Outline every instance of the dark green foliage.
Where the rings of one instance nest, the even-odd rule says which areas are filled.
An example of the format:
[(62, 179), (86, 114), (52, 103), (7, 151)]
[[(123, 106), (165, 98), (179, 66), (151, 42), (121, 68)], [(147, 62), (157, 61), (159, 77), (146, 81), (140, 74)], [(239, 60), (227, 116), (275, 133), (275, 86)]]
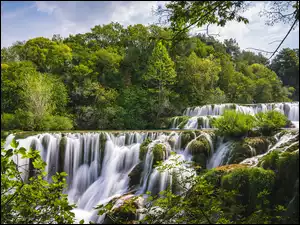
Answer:
[(145, 160), (146, 155), (148, 151), (148, 146), (152, 141), (152, 140), (148, 138), (147, 137), (141, 145), (140, 148), (139, 158), (141, 161)]
[(299, 177), (299, 151), (293, 152), (287, 152), (281, 153), (277, 151), (273, 151), (265, 156), (263, 158), (260, 163), (261, 167), (266, 169), (270, 169), (276, 172), (275, 196), (277, 202), (281, 203), (285, 203), (291, 199), (293, 195), (293, 189), (296, 181)]
[(269, 170), (265, 170), (261, 168), (248, 168), (246, 169), (237, 169), (222, 177), (222, 187), (229, 190), (237, 190), (238, 192), (237, 197), (237, 201), (243, 205), (247, 206), (245, 213), (245, 215), (249, 215), (254, 212), (256, 204), (258, 204), (258, 194), (261, 192), (266, 191), (269, 193), (271, 193), (273, 186), (275, 182), (275, 175), (273, 171)]
[(277, 111), (273, 110), (274, 111), (269, 111), (265, 113), (259, 113), (255, 115), (257, 122), (256, 122), (258, 127), (262, 134), (266, 135), (270, 135), (277, 131), (280, 128), (285, 127), (288, 121), (286, 116), (281, 113)]
[[(89, 33), (72, 35), (64, 39), (56, 35), (52, 40), (42, 37), (31, 39), (24, 43), (18, 42), (11, 47), (2, 49), (1, 80), (1, 113), (18, 114), (15, 121), (11, 118), (5, 118), (5, 129), (14, 128), (25, 130), (54, 130), (74, 127), (76, 129), (159, 129), (168, 127), (164, 118), (169, 118), (175, 115), (180, 115), (185, 108), (194, 105), (213, 104), (229, 102), (241, 103), (290, 101), (289, 97), (292, 92), (292, 88), (284, 87), (276, 74), (265, 66), (265, 58), (248, 51), (240, 51), (237, 42), (232, 39), (226, 40), (222, 43), (211, 36), (200, 35), (196, 36), (187, 36), (176, 44), (170, 42), (175, 30), (160, 27), (155, 25), (145, 26), (141, 24), (125, 27), (117, 23), (113, 23), (102, 26), (95, 26)], [(183, 15), (179, 13), (185, 11), (189, 5), (196, 10), (201, 9), (191, 16), (196, 18), (208, 10), (211, 17), (203, 17), (199, 23), (207, 20), (222, 25), (231, 20), (244, 21), (237, 15), (244, 3), (232, 2), (221, 3), (215, 2), (203, 2), (199, 4), (190, 2), (173, 2), (168, 4), (172, 13), (178, 14), (179, 18), (172, 18), (174, 27)], [(218, 20), (212, 12), (222, 5), (221, 16)], [(50, 121), (50, 116), (61, 116), (56, 119), (64, 124), (60, 125)], [(187, 117), (182, 117), (178, 127), (183, 128), (187, 121)], [(280, 71), (280, 77), (284, 76), (288, 71)], [(183, 20), (179, 26), (183, 26), (188, 21)], [(72, 120), (72, 127), (71, 120), (61, 118), (66, 116)], [(13, 124), (7, 125), (7, 119)], [(210, 8), (216, 5), (216, 9)], [(203, 124), (199, 121), (199, 127)]]

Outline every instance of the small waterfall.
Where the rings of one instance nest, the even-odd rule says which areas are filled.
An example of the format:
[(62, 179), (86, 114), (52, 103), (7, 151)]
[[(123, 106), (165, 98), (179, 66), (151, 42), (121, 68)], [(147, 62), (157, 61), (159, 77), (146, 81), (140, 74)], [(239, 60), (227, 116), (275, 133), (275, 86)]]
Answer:
[(217, 167), (223, 164), (223, 162), (226, 157), (226, 156), (229, 152), (233, 143), (232, 141), (224, 142), (223, 143), (223, 138), (220, 138), (218, 142), (218, 146), (215, 153), (214, 153), (210, 159), (207, 164), (207, 169), (209, 169)]
[[(222, 115), (226, 109), (234, 109), (238, 112), (241, 112), (247, 114), (254, 115), (260, 112), (266, 112), (272, 110), (278, 111), (287, 116), (288, 119), (293, 123), (296, 128), (299, 128), (299, 102), (285, 102), (281, 103), (266, 103), (252, 104), (242, 105), (229, 103), (225, 104), (220, 104), (199, 106), (192, 108), (187, 108), (182, 115), (191, 117), (187, 123), (184, 127), (184, 129), (196, 129), (200, 126), (202, 129), (213, 128), (210, 124), (210, 118), (214, 117), (216, 118)], [(201, 119), (203, 121), (201, 126), (198, 125), (198, 119)], [(172, 126), (175, 127), (177, 126)]]

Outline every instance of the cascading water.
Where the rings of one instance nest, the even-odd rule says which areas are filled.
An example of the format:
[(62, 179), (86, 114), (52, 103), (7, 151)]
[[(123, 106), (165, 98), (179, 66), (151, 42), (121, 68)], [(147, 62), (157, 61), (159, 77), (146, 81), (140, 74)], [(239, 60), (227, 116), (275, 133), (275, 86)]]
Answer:
[[(201, 128), (203, 129), (212, 128), (210, 121), (213, 118), (219, 117), (223, 114), (226, 109), (234, 109), (239, 112), (244, 112), (242, 113), (254, 115), (260, 112), (264, 112), (272, 110), (276, 110), (287, 116), (288, 118), (293, 124), (297, 128), (299, 128), (299, 102), (284, 102), (282, 103), (268, 103), (252, 104), (242, 105), (229, 103), (223, 104), (205, 105), (200, 107), (188, 108), (184, 111), (183, 115), (191, 117), (188, 121), (184, 127), (184, 129), (194, 129)], [(178, 125), (175, 118), (171, 128), (174, 129), (178, 128), (179, 123)], [(198, 125), (199, 118), (203, 122)]]
[[(179, 161), (188, 160), (182, 148), (181, 150), (181, 134), (174, 132), (169, 133), (147, 132), (128, 132), (120, 134), (106, 133), (102, 132), (100, 133), (69, 133), (63, 134), (57, 133), (53, 134), (47, 133), (32, 136), (22, 139), (18, 139), (19, 146), (28, 149), (32, 147), (40, 151), (43, 160), (47, 163), (46, 170), (48, 173), (47, 180), (51, 183), (51, 176), (58, 172), (65, 171), (68, 175), (67, 177), (68, 189), (64, 192), (68, 194), (68, 199), (70, 203), (75, 203), (78, 207), (74, 210), (77, 222), (82, 219), (93, 221), (99, 223), (103, 222), (104, 217), (99, 217), (93, 208), (100, 204), (105, 204), (115, 197), (119, 197), (132, 190), (137, 194), (144, 194), (148, 191), (154, 194), (166, 189), (168, 185), (172, 185), (173, 174), (177, 171), (183, 178), (193, 173), (193, 170), (187, 167), (183, 164), (180, 168), (174, 168), (171, 170), (162, 172), (153, 166), (153, 155), (151, 150), (155, 144), (161, 144), (165, 146), (166, 150), (163, 164), (176, 164), (173, 161), (174, 157), (178, 155)], [(130, 189), (129, 184), (129, 174), (135, 166), (141, 162), (139, 158), (140, 145), (147, 137), (153, 141), (149, 144), (140, 183), (138, 188), (134, 190)], [(29, 164), (28, 160), (17, 157), (14, 160), (20, 165), (24, 165), (23, 176), (28, 178), (28, 174), (25, 171)], [(13, 138), (13, 135), (9, 135), (6, 140), (5, 148), (8, 149)], [(208, 134), (201, 135), (207, 137), (210, 144), (212, 144)], [(177, 153), (175, 156), (171, 152)]]
[[(68, 195), (69, 202), (78, 205), (74, 210), (77, 222), (83, 218), (86, 222), (91, 221), (98, 223), (102, 223), (106, 215), (99, 216), (93, 208), (100, 204), (105, 204), (115, 198), (124, 198), (133, 194), (144, 194), (148, 191), (154, 194), (157, 194), (171, 185), (172, 191), (176, 182), (182, 183), (185, 177), (189, 177), (196, 172), (188, 166), (185, 161), (190, 161), (192, 157), (189, 152), (189, 147), (192, 142), (202, 138), (206, 139), (211, 150), (211, 154), (207, 161), (206, 165), (207, 169), (213, 168), (227, 164), (226, 159), (232, 148), (234, 141), (228, 141), (224, 142), (220, 136), (214, 139), (210, 132), (195, 131), (187, 143), (185, 141), (185, 147), (182, 146), (182, 138), (183, 132), (173, 132), (164, 133), (160, 132), (126, 132), (119, 134), (101, 132), (97, 133), (83, 133), (53, 134), (47, 133), (31, 136), (24, 139), (19, 139), (19, 147), (23, 147), (27, 149), (31, 147), (40, 151), (43, 160), (47, 163), (46, 170), (48, 173), (47, 180), (51, 182), (51, 176), (57, 172), (65, 171), (68, 175), (67, 179), (68, 187), (65, 191)], [(140, 150), (140, 146), (146, 138), (151, 139), (143, 164), (138, 186), (133, 188), (129, 185), (130, 181), (130, 173), (138, 164), (142, 163), (139, 158)], [(277, 143), (269, 148), (268, 152), (286, 145), (282, 151), (296, 144), (295, 142), (290, 143), (290, 141), (296, 139), (299, 134), (299, 130), (293, 133), (289, 132), (285, 134), (278, 133), (275, 137)], [(165, 171), (160, 171), (158, 167), (153, 166), (153, 156), (152, 149), (156, 144), (160, 144), (164, 146), (166, 150), (163, 156), (164, 161), (161, 165), (172, 165), (173, 169)], [(13, 159), (19, 166), (23, 166), (22, 173), (23, 178), (27, 179), (29, 175), (26, 172), (30, 163), (28, 159), (22, 159), (17, 156)], [(258, 161), (265, 153), (245, 160), (240, 163), (244, 164), (257, 165)], [(14, 136), (8, 135), (4, 148), (8, 149)], [(184, 183), (185, 187), (177, 187), (173, 190), (177, 193), (189, 187), (189, 183)], [(177, 162), (183, 162), (179, 167), (173, 159), (178, 157)], [(179, 174), (179, 177), (174, 177), (174, 174)], [(294, 112), (290, 111), (295, 118)]]

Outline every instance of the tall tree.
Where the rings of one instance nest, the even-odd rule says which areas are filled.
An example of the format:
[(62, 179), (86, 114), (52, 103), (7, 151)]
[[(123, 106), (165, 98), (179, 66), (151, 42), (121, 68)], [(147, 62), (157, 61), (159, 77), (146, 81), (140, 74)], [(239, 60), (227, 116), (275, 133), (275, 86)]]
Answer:
[(165, 92), (164, 88), (165, 88), (167, 84), (174, 84), (176, 80), (176, 73), (174, 67), (174, 63), (169, 56), (169, 55), (166, 48), (162, 43), (161, 41), (158, 41), (155, 46), (151, 55), (149, 59), (148, 64), (147, 72), (143, 77), (146, 81), (150, 81), (153, 82), (154, 86), (159, 88), (158, 89), (158, 105), (157, 118), (158, 118), (162, 111), (162, 106), (164, 99), (164, 92)]
[(282, 81), (284, 85), (290, 86), (295, 88), (295, 92), (292, 96), (293, 100), (299, 101), (299, 49), (295, 49), (283, 48), (276, 56), (272, 62), (270, 66), (270, 67), (278, 76)]

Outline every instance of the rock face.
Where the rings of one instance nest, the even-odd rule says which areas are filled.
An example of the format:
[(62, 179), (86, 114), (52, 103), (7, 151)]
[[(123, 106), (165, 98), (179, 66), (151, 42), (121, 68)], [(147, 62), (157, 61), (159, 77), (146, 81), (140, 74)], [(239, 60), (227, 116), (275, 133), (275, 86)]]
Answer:
[(145, 163), (141, 162), (139, 163), (132, 169), (128, 175), (130, 179), (129, 182), (129, 188), (131, 189), (137, 187), (140, 183), (142, 172), (143, 172), (144, 164)]
[(113, 206), (108, 212), (106, 215), (103, 223), (106, 224), (116, 224), (125, 222), (128, 223), (134, 223), (134, 221), (138, 220), (138, 214), (139, 210), (143, 207), (144, 203), (144, 199), (131, 194), (126, 194), (122, 196), (121, 197), (112, 199), (112, 200), (108, 203), (113, 205)]

